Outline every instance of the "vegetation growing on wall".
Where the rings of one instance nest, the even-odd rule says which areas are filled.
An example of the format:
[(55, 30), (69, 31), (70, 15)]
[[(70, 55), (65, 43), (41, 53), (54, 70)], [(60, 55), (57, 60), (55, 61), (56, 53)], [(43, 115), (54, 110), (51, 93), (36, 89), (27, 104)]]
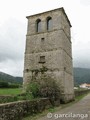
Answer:
[[(33, 75), (32, 79), (30, 83), (29, 85), (28, 83), (27, 92), (30, 93), (31, 92), (34, 97), (34, 98), (39, 97), (47, 97), (51, 99), (51, 100), (55, 100), (60, 99), (60, 89), (55, 80), (54, 81), (54, 77), (53, 74), (49, 73), (51, 74), (46, 74), (47, 69), (45, 68), (41, 68), (43, 69), (40, 69), (39, 73), (40, 74), (35, 76), (35, 73), (34, 76)], [(38, 74), (38, 72), (36, 73)]]

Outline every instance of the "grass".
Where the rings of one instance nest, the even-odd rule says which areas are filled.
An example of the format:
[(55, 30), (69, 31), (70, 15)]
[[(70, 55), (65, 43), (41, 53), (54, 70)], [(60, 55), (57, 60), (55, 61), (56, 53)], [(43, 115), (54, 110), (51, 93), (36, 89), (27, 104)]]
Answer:
[[(88, 94), (85, 94), (77, 97), (76, 97), (75, 101), (65, 104), (61, 104), (59, 107), (55, 107), (49, 108), (49, 109), (44, 111), (41, 113), (40, 113), (30, 116), (23, 118), (23, 120), (36, 120), (41, 117), (45, 116), (46, 114), (50, 112), (51, 113), (58, 111), (59, 111), (64, 108), (74, 104), (75, 103), (79, 101)], [(22, 93), (22, 88), (5, 88), (1, 89), (0, 87), (0, 95), (17, 95), (21, 93)], [(26, 98), (29, 99), (30, 97), (31, 100), (31, 96), (26, 96), (29, 97), (29, 98)], [(20, 99), (20, 98), (19, 97), (19, 99)]]
[[(22, 88), (3, 88), (1, 89), (0, 87), (0, 95), (2, 96), (3, 95), (8, 96), (1, 99), (0, 100), (0, 104), (5, 103), (13, 102), (23, 100), (33, 100), (34, 99), (32, 95), (33, 94), (28, 93), (30, 94), (26, 93), (24, 93), (22, 92)], [(11, 97), (8, 97), (9, 96)]]
[(21, 93), (22, 93), (22, 88), (0, 88), (0, 95), (17, 95)]
[(84, 95), (79, 96), (74, 99), (76, 100), (66, 104), (62, 104), (58, 107), (54, 107), (50, 108), (49, 109), (44, 111), (41, 113), (36, 114), (31, 116), (26, 116), (28, 117), (23, 118), (23, 120), (35, 120), (39, 119), (39, 118), (44, 116), (48, 114), (48, 113), (52, 113), (57, 111), (61, 111), (60, 110), (70, 106), (76, 103), (86, 96), (88, 94), (84, 94)]

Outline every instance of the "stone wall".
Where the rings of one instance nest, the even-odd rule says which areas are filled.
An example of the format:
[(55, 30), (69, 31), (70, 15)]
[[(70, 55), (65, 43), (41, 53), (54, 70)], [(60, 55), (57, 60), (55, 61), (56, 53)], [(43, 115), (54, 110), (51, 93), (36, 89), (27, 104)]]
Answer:
[(76, 90), (75, 93), (75, 97), (82, 95), (89, 93), (90, 93), (90, 90), (78, 90), (80, 91)]
[(1, 103), (12, 102), (16, 100), (16, 97), (15, 96), (7, 95), (0, 95), (0, 105)]
[[(53, 103), (55, 104), (52, 104), (52, 100), (51, 102), (48, 98), (43, 98), (41, 99), (30, 101), (29, 100), (25, 101), (27, 100), (23, 101), (12, 102), (10, 103), (0, 104), (0, 120), (22, 120), (22, 119), (24, 116), (31, 115), (42, 112), (42, 111), (51, 107), (54, 105), (54, 106), (58, 106), (60, 105), (60, 101), (58, 100)], [(82, 90), (80, 91), (75, 91), (75, 96), (78, 96), (86, 94), (90, 92), (90, 90)], [(71, 97), (72, 97), (72, 95), (68, 96)]]
[[(41, 112), (46, 109), (52, 106), (52, 104), (51, 104), (49, 99), (47, 98), (43, 98), (41, 99), (30, 101), (21, 101), (9, 103), (4, 104), (0, 104), (0, 120), (22, 120), (23, 117), (29, 115), (33, 115), (33, 114)], [(59, 106), (60, 104), (60, 102), (57, 102), (56, 101), (56, 106), (57, 104), (58, 103)]]

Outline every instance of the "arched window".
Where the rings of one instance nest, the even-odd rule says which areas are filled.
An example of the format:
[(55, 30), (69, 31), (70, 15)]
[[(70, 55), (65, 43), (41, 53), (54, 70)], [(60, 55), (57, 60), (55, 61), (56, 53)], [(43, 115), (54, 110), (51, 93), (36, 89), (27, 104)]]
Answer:
[(53, 26), (52, 22), (52, 19), (53, 18), (49, 17), (47, 19), (47, 30), (52, 30), (52, 24)]
[(41, 20), (39, 18), (36, 22), (36, 32), (41, 32)]

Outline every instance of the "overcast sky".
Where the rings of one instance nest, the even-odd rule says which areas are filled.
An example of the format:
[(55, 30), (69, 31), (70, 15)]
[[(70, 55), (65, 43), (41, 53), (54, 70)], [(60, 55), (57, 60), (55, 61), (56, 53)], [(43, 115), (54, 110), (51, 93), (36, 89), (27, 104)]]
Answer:
[(0, 0), (0, 71), (5, 72), (12, 75), (17, 76), (21, 76), (23, 75), (24, 57), (25, 46), (27, 27), (27, 21), (26, 16), (28, 16), (34, 14), (39, 13), (50, 10), (62, 7), (64, 7), (64, 8), (69, 19), (72, 25), (71, 31), (72, 33), (72, 44), (73, 62), (74, 66), (79, 67), (83, 67), (90, 68), (90, 0)]

